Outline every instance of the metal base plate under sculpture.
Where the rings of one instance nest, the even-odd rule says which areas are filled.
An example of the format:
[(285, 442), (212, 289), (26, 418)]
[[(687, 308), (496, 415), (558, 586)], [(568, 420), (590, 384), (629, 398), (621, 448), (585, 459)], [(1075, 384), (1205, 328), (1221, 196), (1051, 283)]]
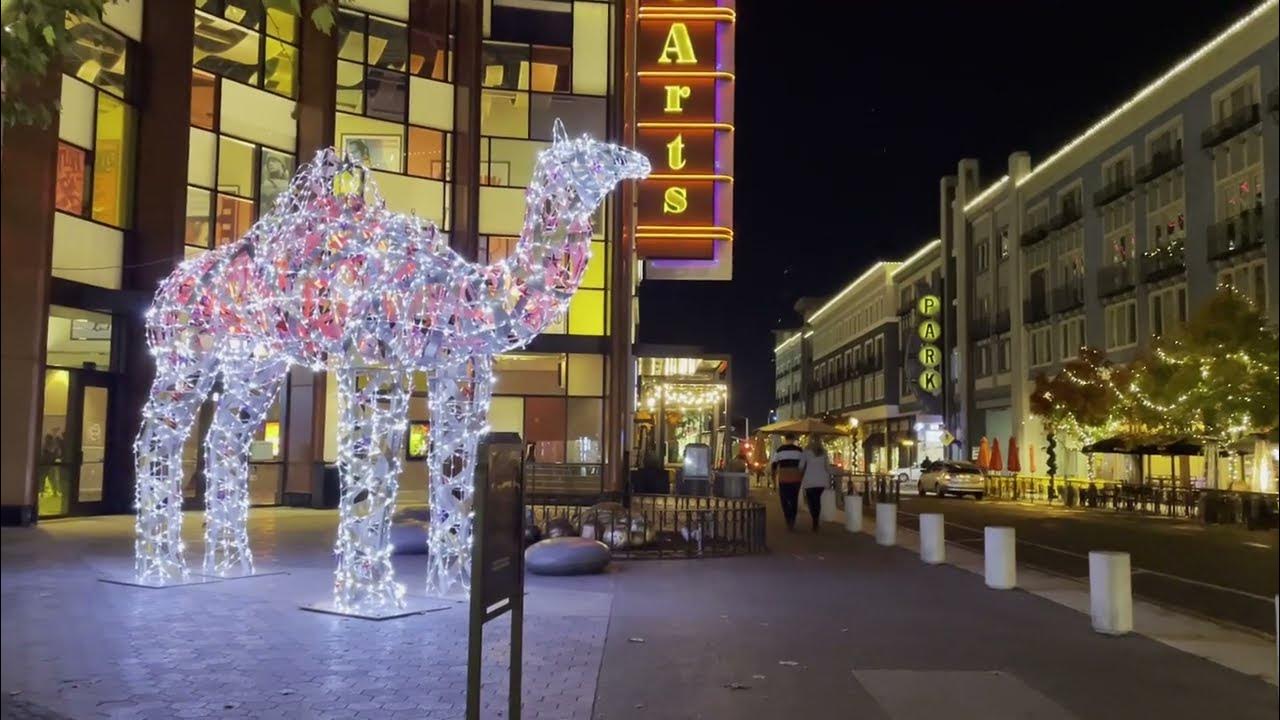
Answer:
[(392, 608), (365, 611), (353, 609), (343, 609), (338, 607), (330, 600), (299, 606), (302, 610), (311, 612), (376, 621), (380, 621), (430, 613), (449, 609), (453, 605), (435, 601), (408, 599), (403, 608), (396, 609)]
[(99, 581), (104, 583), (158, 590), (214, 583), (218, 582), (223, 578), (210, 577), (192, 573), (184, 580), (176, 582), (159, 583), (139, 581), (133, 576), (111, 577), (100, 577)]
[(218, 575), (210, 573), (200, 573), (199, 576), (213, 580), (232, 580), (254, 578), (272, 576), (285, 575), (289, 574), (288, 571), (268, 569), (269, 570), (257, 570), (247, 573), (239, 573), (222, 575)]

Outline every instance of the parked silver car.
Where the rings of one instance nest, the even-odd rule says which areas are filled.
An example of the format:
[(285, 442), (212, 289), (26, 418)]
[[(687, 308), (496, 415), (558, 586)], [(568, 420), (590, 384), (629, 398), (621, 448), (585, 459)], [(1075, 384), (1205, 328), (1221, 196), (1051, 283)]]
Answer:
[(940, 497), (948, 495), (971, 495), (981, 500), (985, 492), (985, 475), (982, 469), (972, 463), (960, 461), (941, 461), (932, 465), (921, 474), (918, 486), (918, 495), (923, 496), (930, 492)]

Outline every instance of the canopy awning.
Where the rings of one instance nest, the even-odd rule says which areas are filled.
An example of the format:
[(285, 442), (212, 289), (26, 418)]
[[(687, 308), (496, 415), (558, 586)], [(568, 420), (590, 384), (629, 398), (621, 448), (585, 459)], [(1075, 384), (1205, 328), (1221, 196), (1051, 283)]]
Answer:
[(776, 422), (759, 428), (757, 432), (765, 434), (798, 434), (842, 435), (847, 433), (827, 424), (811, 418), (803, 418)]

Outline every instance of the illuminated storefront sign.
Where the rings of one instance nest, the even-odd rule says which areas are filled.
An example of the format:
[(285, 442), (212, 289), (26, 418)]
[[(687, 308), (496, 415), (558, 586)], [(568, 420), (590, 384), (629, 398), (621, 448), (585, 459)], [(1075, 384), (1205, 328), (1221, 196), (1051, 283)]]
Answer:
[(935, 319), (940, 313), (942, 306), (940, 298), (935, 295), (925, 295), (918, 300), (917, 309), (923, 319), (918, 327), (918, 335), (923, 343), (918, 352), (917, 357), (922, 367), (917, 383), (920, 389), (936, 396), (940, 394), (942, 389), (942, 376), (938, 369), (942, 362), (942, 353), (938, 345), (941, 340), (942, 325)]
[(732, 210), (733, 94), (732, 49), (735, 15), (732, 2), (725, 0), (638, 0), (635, 52), (635, 145), (652, 160), (654, 173), (637, 188), (636, 255), (649, 262), (649, 277), (679, 277), (690, 268), (719, 269), (712, 276), (726, 277), (733, 234)]

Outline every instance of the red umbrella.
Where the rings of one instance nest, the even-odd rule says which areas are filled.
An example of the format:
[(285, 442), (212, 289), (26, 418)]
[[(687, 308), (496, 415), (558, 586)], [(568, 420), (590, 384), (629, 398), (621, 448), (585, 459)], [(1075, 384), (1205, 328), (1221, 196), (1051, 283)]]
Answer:
[(1003, 470), (1003, 462), (997, 437), (992, 440), (990, 452), (989, 467), (990, 470), (998, 472)]
[(1007, 468), (1012, 473), (1017, 473), (1021, 472), (1021, 468), (1019, 456), (1019, 451), (1015, 437), (1011, 436), (1009, 440)]
[(977, 465), (983, 469), (989, 469), (990, 455), (990, 446), (987, 438), (983, 436), (980, 441), (977, 461)]

